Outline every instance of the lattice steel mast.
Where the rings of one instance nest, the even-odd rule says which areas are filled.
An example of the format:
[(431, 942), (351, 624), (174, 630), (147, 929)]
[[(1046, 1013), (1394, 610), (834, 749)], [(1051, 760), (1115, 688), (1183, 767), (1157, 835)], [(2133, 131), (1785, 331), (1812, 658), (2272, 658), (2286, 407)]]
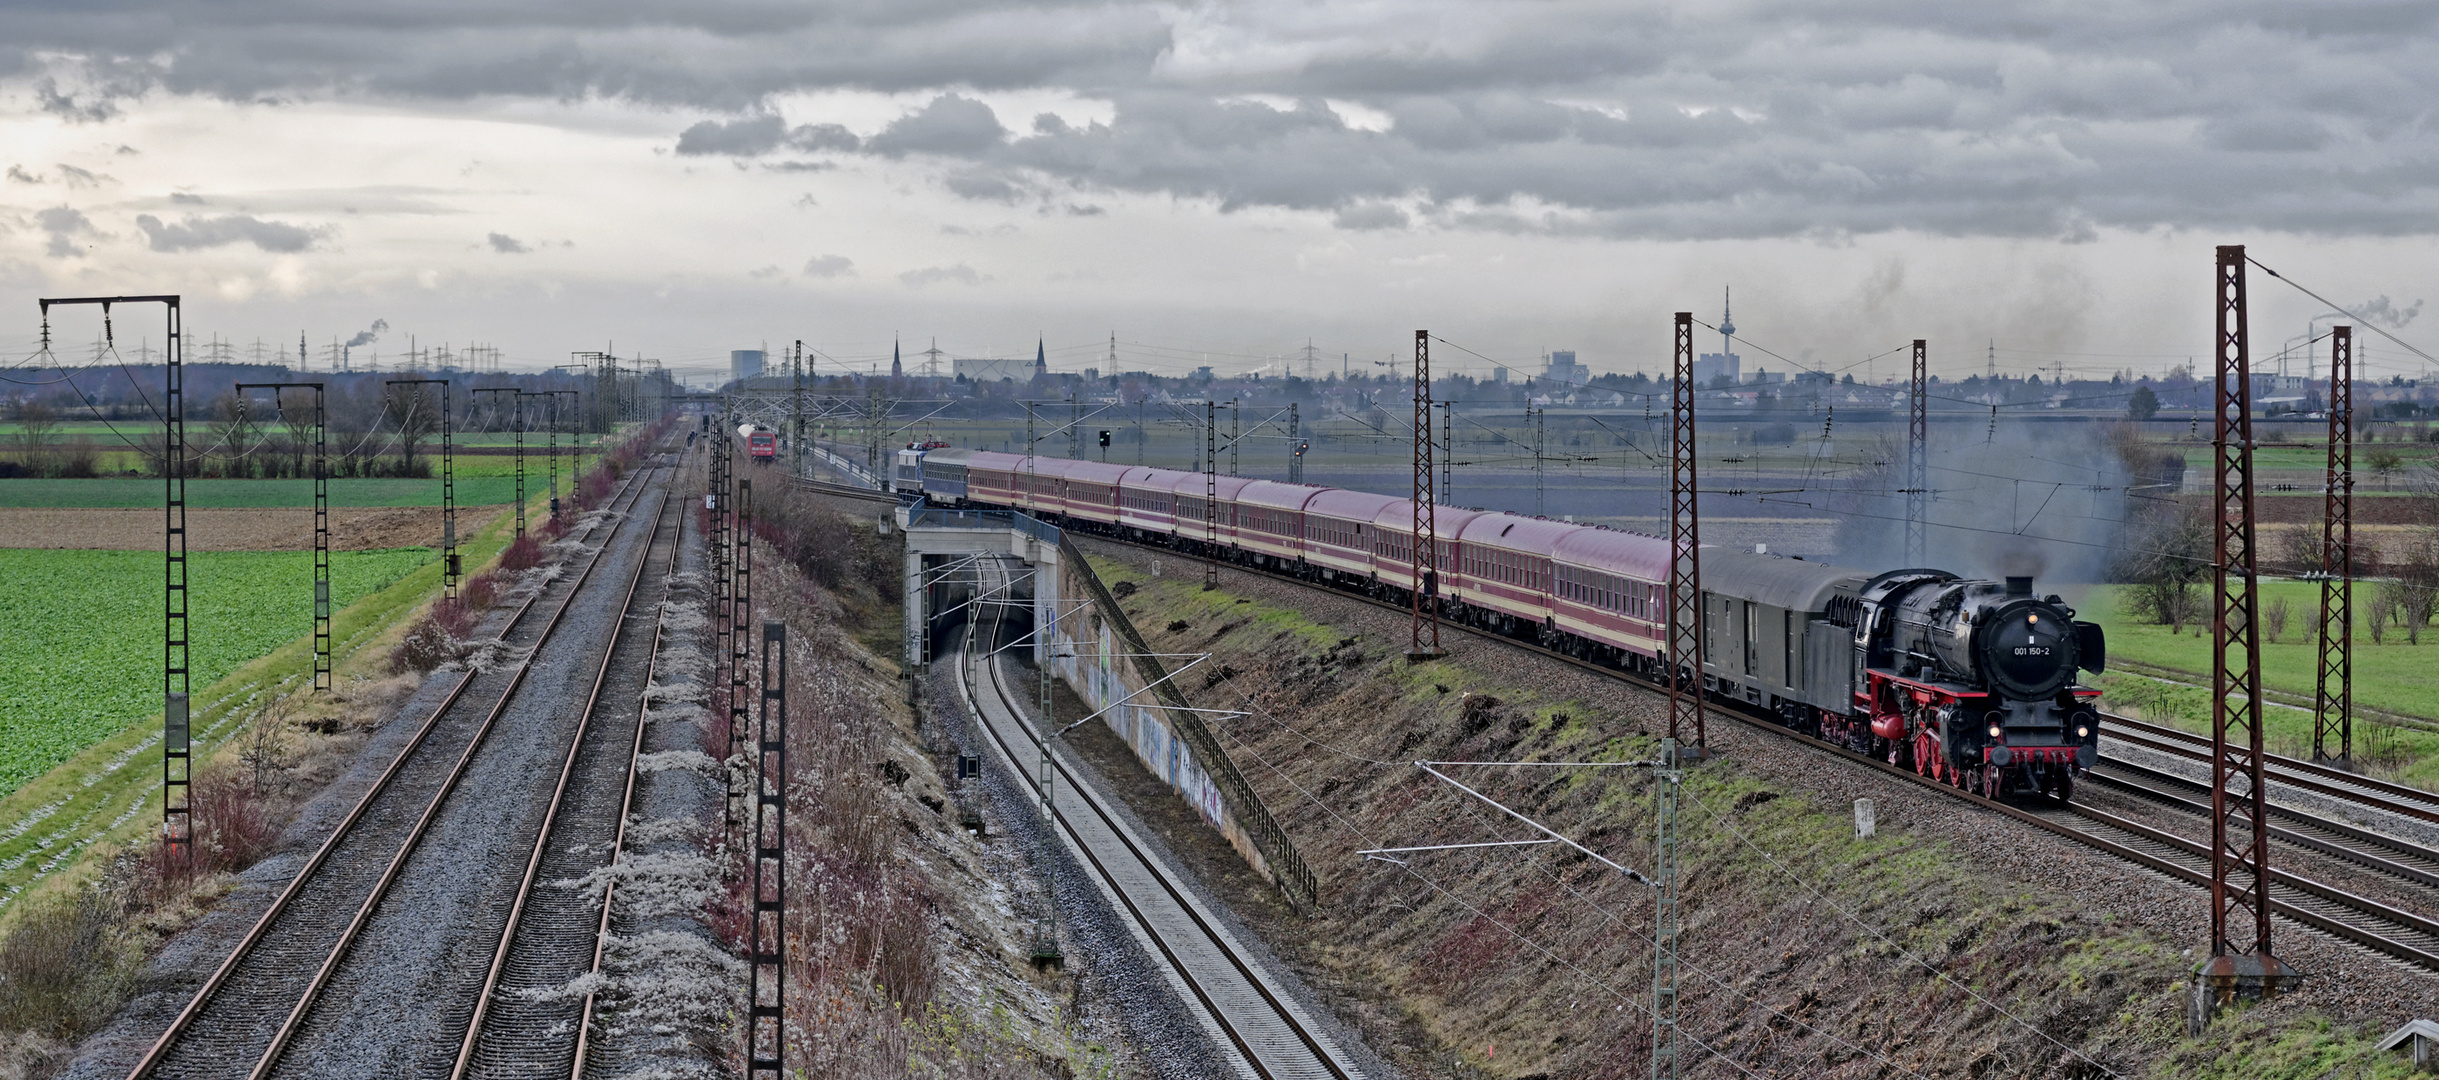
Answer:
[(1438, 576), (1436, 513), (1438, 494), (1435, 469), (1435, 446), (1430, 434), (1432, 398), (1428, 331), (1418, 329), (1414, 335), (1412, 544), (1412, 609), (1409, 660), (1434, 659), (1444, 654), (1439, 635), (1439, 614), (1436, 599)]
[(290, 388), (307, 388), (314, 392), (315, 455), (313, 469), (314, 507), (313, 609), (314, 613), (314, 689), (321, 692), (333, 689), (331, 617), (330, 565), (327, 447), (327, 418), (325, 384), (315, 382), (238, 383), (233, 386), (242, 409), (244, 392), (249, 389), (273, 389), (275, 409), (284, 416), (284, 402), (280, 391)]
[(782, 622), (770, 621), (763, 624), (760, 722), (758, 728), (753, 829), (754, 872), (751, 937), (752, 958), (747, 1039), (749, 1080), (781, 1080), (785, 1075), (785, 974), (787, 955), (785, 920), (786, 874), (787, 705), (786, 700), (787, 670), (786, 628)]
[(2300, 977), (2272, 953), (2267, 807), (2264, 774), (2256, 537), (2245, 258), (2241, 244), (2217, 248), (2216, 368), (2213, 454), (2218, 513), (2214, 528), (2212, 839), (2210, 957), (2198, 967), (2188, 1028), (2198, 1031), (2213, 1011), (2238, 996), (2271, 996), (2290, 986)]
[(1912, 342), (1908, 434), (1908, 457), (1906, 485), (1905, 558), (1909, 567), (1921, 567), (1927, 564), (1927, 509), (1929, 498), (1927, 440), (1927, 344), (1925, 339), (1916, 339)]
[[(2313, 760), (2351, 769), (2351, 607), (2354, 567), (2351, 504), (2352, 353), (2350, 325), (2332, 327), (2332, 369), (2328, 402), (2328, 446), (2321, 565), (2322, 573)], [(2328, 750), (2331, 741), (2337, 745), (2334, 755)]]
[(162, 303), (166, 309), (163, 472), (165, 483), (164, 643), (163, 838), (170, 866), (181, 868), (191, 865), (193, 842), (190, 790), (192, 764), (190, 730), (191, 672), (186, 505), (187, 458), (184, 433), (183, 334), (182, 301), (178, 294), (38, 299), (47, 343), (49, 309), (55, 305), (97, 305), (102, 309), (105, 342), (112, 341), (111, 306), (123, 303)]
[(462, 576), (462, 563), (457, 553), (453, 472), (453, 445), (450, 400), (450, 380), (445, 378), (385, 379), (385, 385), (398, 386), (435, 385), (439, 387), (440, 415), (443, 528), (442, 539), (444, 587), (444, 599), (456, 600)]
[(1705, 606), (1701, 592), (1693, 326), (1692, 312), (1678, 312), (1675, 319), (1674, 366), (1671, 427), (1671, 560), (1666, 598), (1667, 609), (1669, 710), (1667, 736), (1681, 745), (1691, 728), (1692, 746), (1683, 751), (1697, 757), (1707, 752), (1703, 692)]

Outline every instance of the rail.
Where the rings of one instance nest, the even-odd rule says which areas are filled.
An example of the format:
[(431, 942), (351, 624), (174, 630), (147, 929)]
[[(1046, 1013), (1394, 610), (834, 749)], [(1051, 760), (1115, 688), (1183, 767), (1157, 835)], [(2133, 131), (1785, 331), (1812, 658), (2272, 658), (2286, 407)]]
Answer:
[[(1109, 895), (1115, 899), (1254, 1074), (1264, 1080), (1354, 1080), (1355, 1072), (1341, 1061), (1335, 1047), (1302, 1019), (1297, 1008), (1283, 999), (1229, 935), (1212, 924), (1195, 901), (1071, 771), (1060, 755), (1051, 755), (1058, 778), (1074, 796), (1052, 803), (1053, 818)], [(968, 650), (960, 660), (959, 687), (980, 726), (1015, 774), (1023, 775), (1022, 759), (1042, 751), (1041, 734), (1023, 720), (1023, 708), (1005, 684), (993, 652)], [(975, 666), (985, 670), (997, 708), (1027, 744), (1023, 755), (987, 709), (973, 678)], [(1070, 817), (1069, 804), (1079, 804), (1090, 813)]]
[[(210, 1040), (225, 1045), (194, 1051), (208, 1061), (257, 1079), (271, 1072), (348, 951), (520, 687), (537, 656), (610, 548), (606, 540), (562, 595), (541, 632), (472, 733), (407, 833), (390, 846), (395, 850), (343, 929), (304, 926), (288, 937), (303, 937), (286, 951), (322, 956), (310, 978), (284, 1010), (275, 999), (229, 1004), (255, 1030), (274, 1014), (284, 1018), (265, 1040), (213, 1027)], [(129, 1080), (146, 1080), (180, 1050), (206, 1011), (224, 1003), (241, 966), (259, 955), (278, 924), (291, 913), (310, 913), (297, 905), (308, 886), (324, 882), (323, 871), (340, 872), (332, 857), (342, 844), (361, 835), (358, 830), (385, 796), (400, 790), (398, 782), (483, 672), (469, 668), (404, 746), (131, 1070)], [(503, 627), (497, 640), (503, 645), (551, 590), (547, 585), (526, 599)], [(652, 469), (631, 474), (611, 506), (639, 499)], [(275, 974), (292, 976), (303, 968), (274, 959)], [(345, 862), (348, 870), (364, 864), (360, 859)], [(613, 537), (626, 519), (623, 515), (611, 529)], [(347, 899), (344, 891), (321, 906)], [(233, 1050), (226, 1045), (233, 1038), (241, 1044)]]
[[(2274, 891), (2269, 903), (2272, 913), (2309, 928), (2434, 971), (2439, 967), (2439, 924), (2317, 882), (2281, 872), (2276, 884), (2292, 888), (2284, 896)], [(1807, 744), (1890, 775), (1937, 790), (2021, 822), (2197, 886), (2209, 887), (2209, 874), (2171, 858), (2055, 820), (2044, 814), (1985, 797), (1784, 726), (1772, 719), (1756, 716), (1710, 701), (1704, 706), (1715, 716)], [(1459, 632), (1648, 689), (1664, 689), (1628, 673), (1533, 644), (1458, 623), (1450, 623)], [(2193, 841), (2072, 803), (2044, 809), (2061, 810), (2094, 822), (2097, 828), (2119, 832), (2188, 855), (2199, 846)], [(2427, 947), (2344, 920), (2343, 915), (2396, 928), (2417, 938), (2430, 938)], [(1220, 565), (1308, 589), (1324, 588), (1292, 577), (1230, 563)], [(1403, 613), (1406, 609), (1354, 593), (1331, 589), (1328, 594)], [(1216, 561), (1162, 547), (1162, 554), (1205, 562)], [(1108, 537), (1095, 537), (1110, 543), (1128, 543)], [(2273, 782), (2289, 782), (2274, 775)]]

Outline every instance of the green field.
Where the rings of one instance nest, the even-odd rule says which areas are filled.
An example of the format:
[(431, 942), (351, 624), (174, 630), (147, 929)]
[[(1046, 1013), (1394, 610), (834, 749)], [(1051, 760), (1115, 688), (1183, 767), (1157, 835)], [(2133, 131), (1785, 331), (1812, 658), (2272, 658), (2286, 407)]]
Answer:
[[(2384, 644), (2372, 644), (2360, 610), (2376, 586), (2357, 582), (2353, 653), (2355, 700), (2362, 705), (2439, 721), (2439, 683), (2425, 666), (2439, 661), (2439, 628), (2425, 629), (2421, 646), (2409, 645), (2402, 630), (2391, 628)], [(2311, 582), (2265, 581), (2261, 584), (2264, 630), (2262, 648), (2264, 680), (2270, 689), (2298, 694), (2307, 702), (2315, 692), (2319, 585)], [(2207, 621), (2172, 635), (2168, 627), (2134, 619), (2118, 611), (2116, 590), (2096, 589), (2079, 601), (2079, 617), (2100, 623), (2106, 628), (2110, 658), (2206, 676), (2211, 669), (2211, 634)], [(2267, 636), (2268, 607), (2280, 598), (2287, 601), (2290, 612), (2284, 633), (2273, 644)]]
[[(0, 633), (9, 661), (0, 668), (0, 795), (5, 795), (95, 742), (160, 709), (163, 593), (161, 557), (151, 552), (0, 550), (0, 574), (11, 586), (0, 594)], [(207, 552), (190, 557), (192, 685), (199, 691), (249, 661), (311, 631), (311, 555), (303, 552)], [(332, 560), (333, 605), (342, 606), (387, 586), (434, 557), (426, 548), (333, 553)]]
[[(0, 507), (80, 507), (157, 508), (163, 505), (165, 481), (152, 478), (107, 478), (99, 479), (0, 479)], [(261, 480), (197, 479), (187, 481), (187, 505), (198, 508), (310, 507), (313, 502), (312, 481), (295, 479)], [(441, 501), (441, 482), (436, 479), (340, 479), (330, 481), (330, 504), (339, 507), (439, 506)], [(507, 504), (515, 499), (513, 472), (506, 476), (466, 477), (461, 473), (455, 484), (456, 501), (465, 506)], [(528, 497), (541, 496), (547, 483), (544, 471), (529, 461)], [(562, 492), (567, 491), (568, 476), (562, 472)]]
[[(2360, 611), (2374, 586), (2358, 582), (2353, 651), (2356, 759), (2368, 772), (2439, 791), (2439, 722), (2389, 723), (2363, 709), (2377, 709), (2419, 718), (2439, 718), (2439, 683), (2424, 665), (2439, 661), (2439, 627), (2425, 631), (2423, 645), (2410, 645), (2402, 631), (2391, 629), (2384, 644), (2372, 644)], [(2183, 634), (2120, 614), (2117, 589), (2099, 587), (2077, 601), (2079, 617), (2103, 623), (2113, 672), (2099, 679), (2107, 708), (2193, 731), (2208, 732), (2212, 714), (2207, 685), (2211, 663), (2210, 625), (2188, 626)], [(2264, 710), (2265, 741), (2270, 752), (2309, 758), (2314, 722), (2312, 711), (2318, 656), (2316, 630), (2320, 585), (2306, 582), (2263, 581), (2262, 604), (2285, 598), (2291, 610), (2285, 632), (2273, 643), (2264, 632), (2262, 646), (2263, 677), (2269, 694)]]

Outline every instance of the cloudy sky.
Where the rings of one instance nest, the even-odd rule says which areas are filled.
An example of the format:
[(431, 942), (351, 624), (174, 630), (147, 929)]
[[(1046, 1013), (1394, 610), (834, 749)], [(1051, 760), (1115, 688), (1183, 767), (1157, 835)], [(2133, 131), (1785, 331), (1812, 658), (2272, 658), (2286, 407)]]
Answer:
[[(2159, 370), (2209, 349), (2212, 245), (2243, 241), (2264, 262), (2423, 347), (2439, 219), (2439, 3), (1938, 3), (1910, 0), (1673, 4), (1563, 0), (1106, 3), (1006, 0), (387, 2), (54, 0), (0, 5), (0, 344), (16, 359), (34, 348), (34, 296), (179, 291), (196, 334), (321, 346), (387, 323), (369, 350), (481, 340), (524, 367), (607, 346), (708, 375), (726, 349), (797, 340), (858, 369), (903, 340), (968, 355), (1025, 353), (1046, 336), (1058, 366), (1102, 365), (1114, 333), (1124, 367), (1245, 369), (1304, 348), (1360, 366), (1409, 347), (1415, 327), (1504, 360), (1572, 346), (1599, 371), (1663, 363), (1673, 310), (1716, 321), (1724, 285), (1754, 346), (1833, 369), (1926, 336), (1940, 371), (1981, 371), (1994, 340), (2002, 369)], [(2256, 338), (2272, 351), (2322, 308), (2256, 273)], [(2423, 361), (2375, 338), (2366, 350), (2383, 370), (2422, 372)], [(90, 315), (61, 316), (62, 339), (90, 341)]]

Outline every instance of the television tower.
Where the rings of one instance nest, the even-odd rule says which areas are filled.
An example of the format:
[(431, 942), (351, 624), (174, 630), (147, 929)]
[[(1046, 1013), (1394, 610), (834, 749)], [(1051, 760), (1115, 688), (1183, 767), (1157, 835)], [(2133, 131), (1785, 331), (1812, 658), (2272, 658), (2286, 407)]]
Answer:
[(1722, 371), (1726, 370), (1726, 357), (1733, 353), (1732, 338), (1736, 330), (1732, 321), (1731, 288), (1723, 285), (1723, 316), (1718, 328), (1723, 337), (1722, 358)]

